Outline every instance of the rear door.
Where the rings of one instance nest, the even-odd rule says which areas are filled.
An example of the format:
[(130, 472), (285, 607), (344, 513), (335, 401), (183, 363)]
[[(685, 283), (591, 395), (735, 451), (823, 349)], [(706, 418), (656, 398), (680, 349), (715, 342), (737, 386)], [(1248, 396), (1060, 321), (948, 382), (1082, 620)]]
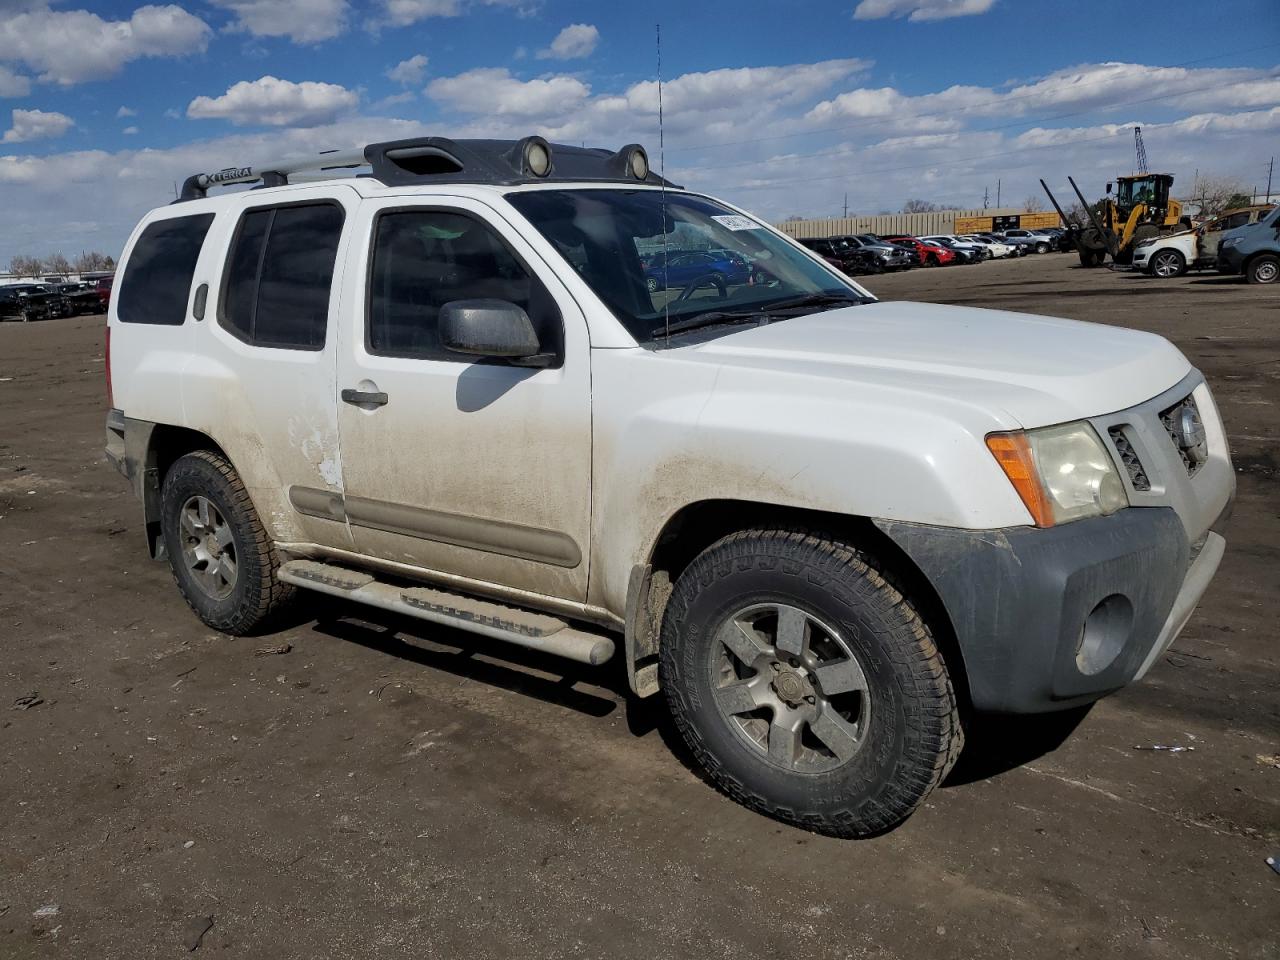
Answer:
[[(374, 557), (434, 570), (473, 583), (492, 583), (562, 599), (585, 601), (590, 507), (591, 420), (590, 361), (585, 318), (554, 272), (493, 208), (468, 198), (432, 198), (430, 203), (388, 199), (363, 203), (354, 230), (360, 251), (343, 295), (343, 335), (338, 364), (338, 389), (350, 399), (338, 404), (346, 515), (357, 549)], [(531, 317), (544, 351), (556, 354), (552, 365), (541, 370), (451, 353), (441, 345), (437, 321), (442, 304), (464, 299), (496, 299), (516, 303)]]
[(180, 377), (187, 424), (217, 440), (244, 479), (258, 511), (277, 541), (316, 543), (332, 548), (351, 549), (351, 540), (340, 510), (342, 492), (335, 392), (337, 312), (352, 212), (358, 207), (358, 196), (349, 186), (318, 185), (288, 189), (222, 215), (212, 231), (196, 272), (193, 303), (199, 299), (199, 286), (206, 286), (204, 316), (190, 325), (196, 344)]

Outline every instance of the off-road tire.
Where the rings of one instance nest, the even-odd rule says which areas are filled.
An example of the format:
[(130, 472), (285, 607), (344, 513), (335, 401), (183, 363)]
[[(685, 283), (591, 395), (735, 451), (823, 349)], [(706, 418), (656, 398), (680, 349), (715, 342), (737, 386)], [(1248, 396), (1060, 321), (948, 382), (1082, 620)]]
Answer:
[(1251, 283), (1275, 283), (1280, 276), (1280, 258), (1270, 254), (1265, 254), (1257, 257), (1250, 261), (1245, 271), (1247, 281)]
[[(277, 580), (276, 573), (281, 562), (238, 474), (227, 460), (213, 451), (201, 450), (182, 456), (168, 469), (162, 484), (161, 528), (166, 550), (177, 587), (196, 615), (210, 628), (232, 635), (249, 635), (276, 618), (293, 598), (296, 588)], [(184, 562), (180, 510), (192, 496), (204, 497), (220, 511), (232, 533), (236, 550), (236, 581), (228, 597), (216, 600), (203, 590)]]
[[(947, 667), (927, 625), (904, 594), (856, 547), (803, 530), (747, 530), (725, 537), (702, 552), (679, 577), (664, 615), (661, 633), (661, 684), (683, 739), (715, 784), (733, 799), (752, 810), (814, 832), (848, 838), (878, 835), (902, 823), (947, 775), (959, 756), (964, 743), (957, 703)], [(862, 665), (873, 709), (863, 744), (852, 758), (828, 772), (803, 773), (774, 766), (740, 736), (714, 703), (712, 692), (718, 628), (733, 609), (757, 601), (795, 605), (841, 630)]]

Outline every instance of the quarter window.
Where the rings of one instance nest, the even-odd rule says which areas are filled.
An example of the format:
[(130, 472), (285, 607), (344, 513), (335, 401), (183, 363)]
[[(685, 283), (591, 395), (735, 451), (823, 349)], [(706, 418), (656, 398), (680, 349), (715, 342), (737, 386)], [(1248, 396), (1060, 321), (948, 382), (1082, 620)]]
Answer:
[(212, 213), (155, 221), (147, 227), (134, 245), (126, 265), (117, 307), (119, 322), (161, 325), (181, 325), (185, 320), (193, 274), (206, 233), (214, 218)]
[(316, 350), (324, 347), (334, 266), (344, 219), (342, 208), (335, 203), (323, 202), (249, 210), (244, 216), (229, 254), (220, 321), (245, 341), (263, 346)]
[(438, 318), (441, 306), (456, 300), (495, 299), (514, 303), (529, 315), (544, 352), (560, 354), (562, 337), (561, 317), (552, 296), (490, 227), (469, 215), (449, 211), (411, 210), (382, 212), (375, 224), (368, 302), (367, 345), (372, 354), (463, 362), (468, 358), (445, 349), (439, 339)]

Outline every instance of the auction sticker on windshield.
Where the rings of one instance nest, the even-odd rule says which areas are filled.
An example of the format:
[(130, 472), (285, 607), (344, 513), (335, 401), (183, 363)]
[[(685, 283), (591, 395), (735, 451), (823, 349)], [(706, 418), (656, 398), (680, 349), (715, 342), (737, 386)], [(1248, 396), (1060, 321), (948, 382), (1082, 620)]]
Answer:
[(739, 215), (713, 215), (711, 219), (732, 231), (738, 231), (760, 229), (762, 225), (747, 217)]

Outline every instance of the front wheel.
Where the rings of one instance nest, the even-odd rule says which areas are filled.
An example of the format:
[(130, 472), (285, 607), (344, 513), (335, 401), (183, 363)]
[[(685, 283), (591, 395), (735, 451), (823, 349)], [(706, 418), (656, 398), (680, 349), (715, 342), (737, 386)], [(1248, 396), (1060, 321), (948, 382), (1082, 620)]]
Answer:
[(1251, 261), (1246, 271), (1247, 282), (1264, 284), (1276, 282), (1280, 275), (1280, 259), (1270, 254), (1257, 257)]
[(1161, 278), (1174, 278), (1182, 275), (1186, 270), (1186, 260), (1178, 250), (1160, 250), (1151, 257), (1149, 268), (1152, 275)]
[(1038, 254), (1044, 254), (1050, 251), (1049, 245), (1046, 243), (1037, 243), (1035, 246), (1035, 252)]
[(661, 681), (682, 736), (715, 783), (736, 801), (759, 812), (813, 831), (841, 837), (862, 837), (884, 832), (905, 820), (950, 770), (963, 744), (954, 694), (947, 669), (928, 629), (913, 606), (856, 548), (803, 531), (755, 530), (732, 534), (705, 550), (679, 577), (662, 622)]
[(239, 476), (229, 462), (213, 451), (197, 451), (179, 458), (166, 473), (162, 488), (162, 532), (173, 575), (182, 595), (200, 619), (211, 628), (234, 635), (251, 633), (278, 613), (292, 597), (295, 589), (275, 578), (280, 561)]

